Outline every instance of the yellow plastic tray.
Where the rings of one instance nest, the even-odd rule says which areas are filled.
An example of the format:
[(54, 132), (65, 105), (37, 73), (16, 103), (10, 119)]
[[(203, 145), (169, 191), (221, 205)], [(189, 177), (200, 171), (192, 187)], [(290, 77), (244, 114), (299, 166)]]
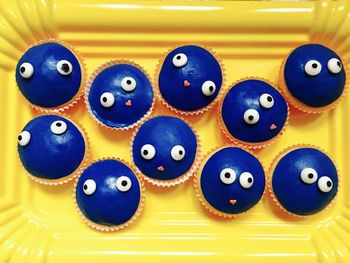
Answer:
[[(333, 0), (292, 2), (248, 1), (177, 1), (45, 0), (0, 0), (0, 220), (0, 262), (52, 262), (153, 262), (256, 262), (350, 262), (350, 173), (349, 169), (350, 133), (350, 96), (334, 111), (320, 115), (298, 114), (292, 110), (290, 123), (284, 135), (274, 144), (259, 152), (258, 156), (266, 168), (281, 149), (296, 143), (309, 143), (319, 145), (332, 154), (338, 164), (342, 182), (337, 200), (333, 206), (324, 213), (302, 220), (292, 220), (283, 218), (273, 209), (267, 196), (250, 212), (235, 220), (218, 221), (206, 214), (195, 196), (192, 184), (187, 183), (168, 191), (157, 191), (148, 189), (144, 211), (135, 224), (121, 232), (111, 233), (99, 233), (87, 227), (80, 219), (74, 208), (72, 193), (73, 184), (56, 187), (41, 186), (29, 180), (20, 166), (17, 156), (17, 135), (26, 122), (38, 113), (31, 109), (17, 90), (14, 75), (14, 68), (23, 51), (31, 44), (41, 39), (56, 37), (75, 45), (85, 58), (89, 73), (106, 60), (128, 58), (142, 65), (153, 75), (158, 60), (168, 49), (182, 43), (201, 43), (215, 50), (222, 59), (226, 67), (228, 81), (226, 86), (244, 76), (258, 76), (277, 82), (280, 63), (285, 55), (294, 47), (308, 41), (321, 42), (336, 48), (347, 64), (350, 58), (350, 0)], [(91, 139), (92, 159), (111, 156), (121, 157), (130, 161), (129, 150), (130, 134), (114, 132), (98, 127), (81, 104), (68, 112), (73, 120), (78, 120), (85, 126)], [(208, 152), (212, 147), (222, 145), (225, 141), (218, 128), (214, 110), (199, 117), (191, 119), (192, 124), (198, 131), (203, 144), (203, 153)], [(161, 106), (157, 112), (166, 112)]]

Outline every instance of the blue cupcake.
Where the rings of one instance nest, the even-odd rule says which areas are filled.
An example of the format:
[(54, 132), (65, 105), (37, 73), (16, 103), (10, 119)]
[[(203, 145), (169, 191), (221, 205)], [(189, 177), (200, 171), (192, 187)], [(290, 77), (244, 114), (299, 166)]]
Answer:
[(248, 79), (236, 83), (227, 93), (221, 105), (220, 123), (223, 131), (231, 141), (253, 148), (260, 148), (273, 141), (282, 131), (287, 121), (288, 115), (288, 106), (283, 96), (270, 84), (264, 81), (256, 79)]
[(159, 116), (146, 121), (135, 134), (132, 144), (132, 158), (138, 170), (142, 174), (146, 181), (158, 186), (172, 186), (183, 182), (189, 178), (193, 173), (197, 166), (199, 151), (196, 135), (192, 129), (182, 120), (178, 118), (166, 116)]
[(338, 188), (338, 173), (335, 165), (331, 159), (319, 149), (311, 147), (303, 147), (295, 146), (286, 149), (276, 158), (271, 168), (271, 191), (274, 199), (281, 208), (291, 214), (299, 216), (307, 216), (312, 215), (321, 211), (327, 207), (337, 194)]
[(114, 61), (103, 65), (91, 76), (86, 92), (86, 100), (88, 108), (94, 118), (101, 124), (108, 127), (118, 129), (129, 129), (141, 124), (152, 112), (154, 98), (153, 89), (150, 81), (143, 69), (133, 63), (125, 61)]
[(77, 181), (75, 191), (75, 199), (79, 214), (89, 226), (101, 231), (113, 231), (122, 229), (131, 224), (141, 212), (143, 206), (144, 196), (142, 183), (131, 169), (122, 161), (114, 159), (103, 159), (95, 162), (85, 169)]
[(81, 89), (85, 73), (84, 65), (76, 52), (59, 42), (48, 42), (35, 45), (30, 48), (23, 54), (18, 63), (16, 69), (16, 78), (17, 84), (21, 92), (33, 107), (40, 110), (48, 112), (54, 112), (61, 111), (70, 107), (81, 97)]
[(86, 135), (82, 129), (66, 118), (58, 115), (42, 115), (31, 120), (23, 129), (18, 138), (18, 151), (21, 162), (29, 174), (31, 178), (40, 183), (47, 184), (57, 184), (67, 182), (77, 175), (84, 167), (87, 158), (88, 144)]
[(217, 215), (224, 217), (231, 218), (247, 211), (257, 204), (263, 195), (265, 188), (265, 175), (264, 170), (258, 159), (253, 155), (243, 149), (235, 147), (224, 147), (218, 149), (207, 158), (203, 165), (195, 182), (197, 194), (203, 206), (211, 212)]
[(165, 58), (159, 72), (158, 83), (161, 96), (164, 100), (167, 106), (176, 112), (183, 114), (197, 114), (207, 110), (217, 97), (221, 88), (223, 80), (223, 74), (218, 59), (207, 50), (201, 47), (192, 45), (188, 45), (179, 47), (169, 53)]
[(319, 44), (308, 44), (297, 47), (289, 54), (284, 63), (281, 72), (281, 87), (285, 93), (289, 101), (297, 108), (305, 112), (318, 113), (334, 108), (336, 104), (341, 97), (345, 88), (346, 78), (346, 73), (341, 58), (335, 52), (328, 48)]

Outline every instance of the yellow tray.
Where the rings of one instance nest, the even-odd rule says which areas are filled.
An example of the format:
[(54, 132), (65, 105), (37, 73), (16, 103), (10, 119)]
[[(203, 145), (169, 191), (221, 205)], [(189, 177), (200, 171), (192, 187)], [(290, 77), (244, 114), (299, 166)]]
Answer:
[[(0, 229), (0, 262), (67, 262), (168, 262), (306, 262), (350, 262), (350, 173), (349, 169), (350, 133), (350, 95), (335, 111), (320, 115), (292, 114), (290, 124), (282, 138), (257, 154), (266, 168), (281, 149), (296, 143), (309, 143), (319, 145), (332, 154), (338, 164), (342, 183), (336, 203), (327, 212), (302, 220), (289, 220), (282, 218), (272, 209), (269, 198), (265, 197), (253, 210), (236, 220), (217, 221), (205, 213), (195, 196), (192, 184), (188, 183), (169, 191), (156, 191), (148, 189), (144, 211), (136, 223), (124, 231), (113, 233), (99, 233), (87, 227), (80, 219), (74, 208), (72, 193), (72, 184), (56, 187), (41, 186), (28, 179), (19, 164), (16, 151), (17, 135), (26, 122), (36, 115), (17, 90), (14, 75), (14, 68), (23, 51), (33, 42), (50, 37), (56, 37), (75, 45), (86, 60), (89, 73), (106, 60), (124, 58), (131, 59), (142, 65), (153, 75), (158, 60), (168, 49), (181, 43), (201, 43), (212, 48), (221, 56), (226, 67), (228, 79), (226, 86), (244, 76), (258, 76), (277, 82), (279, 66), (284, 56), (294, 47), (307, 41), (324, 42), (337, 50), (348, 64), (350, 57), (350, 0), (333, 0), (292, 2), (224, 1), (170, 1), (52, 0), (0, 0)], [(81, 103), (69, 112), (73, 120), (79, 120), (86, 128), (92, 140), (92, 159), (116, 155), (130, 161), (129, 150), (130, 134), (114, 132), (98, 127)], [(199, 132), (203, 145), (204, 153), (224, 143), (224, 138), (219, 131), (214, 110), (192, 120), (192, 124)]]

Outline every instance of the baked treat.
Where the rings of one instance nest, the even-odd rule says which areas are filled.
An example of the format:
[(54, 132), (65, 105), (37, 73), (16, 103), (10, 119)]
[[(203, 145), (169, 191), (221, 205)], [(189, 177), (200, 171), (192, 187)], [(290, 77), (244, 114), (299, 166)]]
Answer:
[(257, 79), (246, 79), (238, 82), (227, 92), (221, 106), (221, 114), (219, 115), (221, 127), (226, 136), (232, 141), (239, 144), (253, 148), (257, 148), (262, 147), (272, 142), (282, 131), (287, 121), (288, 115), (288, 106), (283, 96), (270, 84), (264, 81)]
[(298, 47), (291, 52), (283, 63), (280, 75), (280, 87), (292, 105), (305, 112), (318, 113), (334, 108), (344, 91), (346, 80), (346, 73), (341, 58), (335, 52), (328, 48), (319, 44), (306, 44)]
[(209, 155), (203, 163), (195, 181), (196, 192), (203, 206), (211, 212), (217, 215), (224, 217), (231, 218), (249, 210), (259, 202), (265, 190), (265, 175), (264, 170), (258, 159), (250, 153), (238, 147), (223, 147), (216, 150)]
[(223, 75), (219, 61), (212, 53), (202, 47), (191, 45), (176, 48), (167, 54), (158, 73), (158, 83), (162, 101), (171, 109), (178, 113), (185, 114), (197, 114), (207, 110), (217, 97), (221, 88), (223, 80)]
[(104, 159), (95, 162), (85, 169), (77, 181), (75, 188), (75, 199), (78, 212), (86, 223), (91, 227), (101, 231), (112, 231), (121, 229), (131, 224), (135, 220), (142, 210), (144, 196), (142, 183), (131, 169), (123, 161), (114, 159)]
[(77, 175), (84, 167), (87, 160), (88, 152), (88, 142), (84, 130), (65, 117), (56, 115), (42, 115), (31, 120), (23, 129), (18, 138), (18, 151), (21, 162), (29, 174), (31, 178), (40, 183), (47, 184), (55, 184), (67, 182)]
[(122, 129), (127, 129), (132, 128), (140, 124), (150, 115), (153, 107), (154, 96), (152, 86), (147, 76), (141, 67), (131, 62), (125, 61), (113, 61), (105, 64), (96, 70), (89, 80), (86, 89), (86, 98), (87, 106), (94, 119), (103, 125), (111, 128)]
[(78, 56), (77, 52), (67, 45), (60, 42), (56, 42), (53, 40), (49, 42), (40, 43), (29, 48), (20, 59), (16, 68), (16, 78), (17, 84), (21, 92), (24, 96), (34, 108), (47, 112), (53, 112), (62, 111), (73, 105), (81, 96), (81, 91), (84, 75), (84, 64)]
[(294, 146), (286, 149), (278, 155), (273, 163), (270, 171), (271, 175), (271, 192), (274, 200), (283, 210), (291, 214), (302, 216), (308, 216), (320, 212), (333, 200), (337, 193), (338, 189), (338, 173), (335, 165), (331, 159), (322, 151), (314, 147)]
[(137, 168), (137, 171), (143, 176), (146, 181), (158, 186), (170, 186), (178, 184), (188, 179), (196, 169), (199, 156), (199, 148), (195, 132), (182, 120), (178, 118), (167, 116), (159, 116), (146, 121), (135, 134), (132, 143), (132, 158)]

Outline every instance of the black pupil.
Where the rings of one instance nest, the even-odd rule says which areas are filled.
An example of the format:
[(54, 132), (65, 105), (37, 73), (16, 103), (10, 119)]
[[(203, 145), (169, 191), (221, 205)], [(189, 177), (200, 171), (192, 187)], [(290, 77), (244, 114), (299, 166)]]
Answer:
[(144, 150), (143, 153), (144, 155), (148, 155), (148, 150)]
[(247, 118), (251, 121), (254, 119), (254, 116), (251, 115)]
[(267, 99), (268, 102), (272, 102), (272, 97), (270, 96), (268, 96)]
[(25, 67), (21, 67), (20, 70), (21, 73), (24, 73), (25, 71)]
[(209, 89), (210, 92), (213, 92), (214, 89), (213, 86), (210, 86)]
[(248, 183), (252, 183), (252, 178), (249, 178), (247, 179)]
[(68, 64), (67, 63), (63, 63), (61, 67), (62, 71), (67, 72), (69, 72), (69, 68), (70, 69)]
[(127, 80), (126, 82), (129, 86), (132, 82), (131, 80)]
[(230, 176), (231, 176), (229, 172), (226, 172), (224, 176), (226, 177), (224, 178), (230, 178)]
[(180, 60), (181, 58), (181, 56), (179, 54), (176, 58), (178, 59), (176, 60)]
[(312, 173), (309, 173), (308, 176), (308, 178), (312, 179), (314, 176)]
[(341, 65), (340, 61), (337, 61), (338, 68), (339, 67), (341, 67)]
[(105, 97), (102, 98), (103, 102), (107, 102), (107, 98)]
[(183, 151), (181, 150), (179, 150), (179, 155), (182, 155), (183, 153)]
[(127, 185), (127, 181), (125, 180), (124, 179), (121, 183), (121, 185), (125, 187)]
[(57, 123), (56, 124), (57, 127), (61, 127), (63, 125), (59, 122)]
[(20, 141), (22, 140), (22, 136), (20, 134), (18, 137), (19, 142)]
[(327, 181), (327, 186), (329, 187), (333, 186), (332, 185), (331, 181)]
[(317, 68), (318, 67), (317, 63), (313, 63), (312, 66), (313, 68)]
[(88, 188), (86, 184), (83, 186), (84, 190), (88, 190), (86, 189)]

